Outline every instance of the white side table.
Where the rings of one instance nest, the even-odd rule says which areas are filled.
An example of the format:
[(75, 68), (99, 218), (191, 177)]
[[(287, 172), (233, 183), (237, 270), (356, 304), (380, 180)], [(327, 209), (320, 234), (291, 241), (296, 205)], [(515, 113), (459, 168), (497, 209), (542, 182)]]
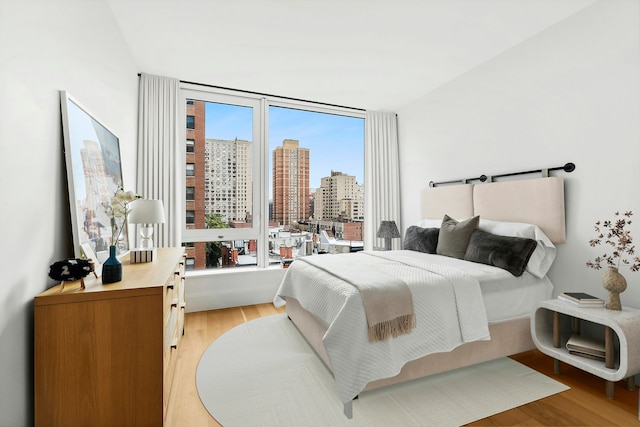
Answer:
[[(624, 306), (621, 311), (610, 310), (603, 308), (580, 308), (570, 303), (556, 299), (541, 302), (534, 310), (532, 317), (531, 330), (533, 341), (537, 348), (543, 353), (554, 358), (554, 372), (559, 374), (561, 361), (606, 380), (606, 393), (609, 398), (614, 398), (614, 382), (627, 378), (627, 387), (631, 390), (635, 389), (634, 376), (640, 373), (640, 310)], [(566, 343), (571, 334), (562, 331), (560, 327), (560, 318), (563, 314), (574, 319), (574, 328), (579, 326), (579, 321), (583, 320), (604, 326), (604, 334), (606, 358), (605, 362), (570, 354), (566, 347)], [(616, 349), (614, 333), (620, 344)]]

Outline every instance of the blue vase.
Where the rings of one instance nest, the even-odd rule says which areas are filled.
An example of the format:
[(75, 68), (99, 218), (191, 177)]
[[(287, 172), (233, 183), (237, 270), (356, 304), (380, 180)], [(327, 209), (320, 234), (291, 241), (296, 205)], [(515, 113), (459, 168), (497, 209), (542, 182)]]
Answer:
[(116, 255), (116, 246), (112, 245), (109, 248), (109, 258), (103, 263), (102, 270), (102, 280), (103, 284), (112, 283), (117, 282), (122, 280), (122, 264)]

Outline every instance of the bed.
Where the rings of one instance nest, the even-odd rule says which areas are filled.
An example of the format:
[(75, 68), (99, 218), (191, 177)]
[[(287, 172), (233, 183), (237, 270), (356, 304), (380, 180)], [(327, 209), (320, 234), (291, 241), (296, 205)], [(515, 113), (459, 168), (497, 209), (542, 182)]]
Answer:
[[(405, 249), (396, 251), (371, 251), (300, 258), (291, 264), (274, 298), (275, 306), (286, 305), (288, 316), (333, 374), (346, 417), (352, 417), (352, 402), (361, 392), (529, 350), (535, 348), (530, 335), (530, 315), (537, 302), (552, 297), (553, 286), (546, 274), (556, 255), (555, 245), (565, 240), (563, 180), (557, 177), (533, 179), (473, 185), (469, 184), (423, 189), (421, 196), (421, 221), (406, 229)], [(401, 330), (385, 328), (387, 335), (379, 337), (372, 333), (371, 314), (366, 307), (369, 299), (368, 281), (399, 282), (399, 287), (408, 289), (412, 309), (409, 322), (403, 317)], [(458, 255), (443, 255), (420, 246), (435, 244), (424, 235), (440, 236), (441, 253), (446, 253), (444, 230), (458, 230), (464, 227), (473, 232), (465, 247), (466, 253), (476, 253), (467, 259)], [(499, 246), (517, 244), (519, 255), (496, 256), (494, 244)]]

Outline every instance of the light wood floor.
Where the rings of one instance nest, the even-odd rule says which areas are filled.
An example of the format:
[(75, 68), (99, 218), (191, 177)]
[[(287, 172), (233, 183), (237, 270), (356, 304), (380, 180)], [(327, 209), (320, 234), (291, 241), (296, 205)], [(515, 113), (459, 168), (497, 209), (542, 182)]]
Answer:
[[(562, 364), (562, 375), (554, 375), (552, 359), (535, 350), (514, 356), (514, 359), (570, 386), (569, 390), (470, 424), (468, 426), (640, 426), (637, 418), (638, 390), (628, 392), (623, 381), (616, 383), (614, 400), (607, 399), (605, 395), (605, 381), (567, 365)], [(208, 413), (200, 401), (195, 384), (195, 372), (201, 355), (213, 340), (233, 327), (250, 320), (284, 311), (275, 309), (271, 303), (194, 313), (187, 313), (185, 320), (185, 333), (179, 349), (173, 393), (176, 400), (173, 410), (168, 415), (169, 427), (211, 427), (220, 425)]]

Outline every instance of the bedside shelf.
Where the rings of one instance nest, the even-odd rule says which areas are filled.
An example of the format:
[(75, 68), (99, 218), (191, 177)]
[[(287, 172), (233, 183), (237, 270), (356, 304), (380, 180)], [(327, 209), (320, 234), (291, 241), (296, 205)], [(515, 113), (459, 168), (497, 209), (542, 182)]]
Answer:
[[(531, 332), (534, 343), (541, 352), (555, 359), (554, 370), (559, 373), (560, 366), (559, 362), (563, 362), (607, 380), (606, 392), (608, 397), (613, 398), (613, 382), (628, 378), (628, 387), (634, 387), (633, 376), (640, 373), (640, 310), (624, 306), (622, 311), (609, 310), (604, 308), (580, 308), (568, 302), (557, 300), (548, 300), (540, 303), (533, 313), (531, 325)], [(560, 328), (560, 319), (563, 315), (575, 319), (588, 321), (605, 327), (604, 337), (608, 355), (607, 362), (592, 359), (572, 354), (565, 347), (570, 335)]]

